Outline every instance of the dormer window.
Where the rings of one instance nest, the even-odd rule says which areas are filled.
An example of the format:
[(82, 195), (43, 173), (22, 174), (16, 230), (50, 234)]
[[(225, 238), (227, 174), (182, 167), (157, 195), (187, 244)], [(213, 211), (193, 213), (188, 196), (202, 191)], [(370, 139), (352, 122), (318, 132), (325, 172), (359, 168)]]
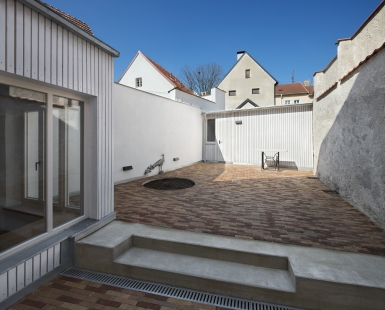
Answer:
[(142, 87), (142, 78), (140, 77), (138, 78), (136, 78), (136, 84), (135, 82), (136, 87)]
[(245, 78), (250, 78), (250, 69), (246, 69), (245, 72)]

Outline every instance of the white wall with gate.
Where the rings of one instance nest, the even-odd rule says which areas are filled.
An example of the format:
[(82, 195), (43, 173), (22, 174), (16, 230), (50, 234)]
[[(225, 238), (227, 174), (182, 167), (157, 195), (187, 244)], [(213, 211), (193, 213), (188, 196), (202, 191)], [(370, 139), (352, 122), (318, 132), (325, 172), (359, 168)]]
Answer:
[[(261, 165), (261, 150), (285, 150), (285, 152), (280, 152), (280, 165), (284, 167), (299, 168), (313, 168), (312, 117), (313, 104), (302, 104), (300, 105), (277, 106), (262, 108), (257, 108), (245, 110), (238, 110), (207, 113), (203, 115), (204, 119), (204, 124), (203, 159), (207, 161), (216, 162), (226, 162)], [(207, 139), (208, 132), (207, 121), (215, 119), (215, 139)]]

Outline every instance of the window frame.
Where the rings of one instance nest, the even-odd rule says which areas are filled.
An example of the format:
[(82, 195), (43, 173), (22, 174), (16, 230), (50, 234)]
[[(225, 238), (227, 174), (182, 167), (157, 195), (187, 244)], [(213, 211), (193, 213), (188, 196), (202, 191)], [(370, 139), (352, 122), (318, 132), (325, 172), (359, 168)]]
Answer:
[[(85, 125), (87, 119), (89, 123), (90, 116), (96, 109), (96, 105), (92, 104), (96, 101), (96, 96), (84, 94), (80, 94), (70, 89), (62, 89), (50, 84), (41, 84), (37, 81), (28, 79), (28, 81), (21, 79), (16, 79), (7, 75), (0, 71), (0, 83), (8, 85), (32, 90), (46, 94), (46, 114), (44, 120), (46, 125), (45, 130), (45, 175), (45, 187), (44, 198), (46, 202), (45, 206), (46, 210), (46, 232), (25, 241), (0, 253), (0, 260), (4, 259), (54, 235), (80, 222), (89, 217), (91, 212), (90, 208), (90, 204), (87, 197), (90, 193), (85, 181), (90, 175), (84, 162), (85, 154), (90, 152), (84, 147), (88, 142), (92, 140), (90, 127), (97, 125), (92, 123)], [(83, 197), (83, 215), (80, 216), (58, 227), (53, 227), (53, 185), (51, 181), (53, 180), (53, 119), (52, 115), (53, 109), (53, 95), (69, 98), (84, 102), (83, 133), (83, 147), (82, 151), (83, 157), (82, 175)]]
[(250, 78), (251, 76), (251, 70), (250, 69), (246, 69), (245, 72), (245, 78)]
[[(300, 104), (300, 99), (295, 99), (294, 102), (294, 104)], [(297, 101), (297, 102), (296, 103), (296, 101)]]
[[(253, 88), (252, 90), (252, 94), (260, 94), (260, 88)], [(258, 92), (253, 92), (256, 90)]]
[[(229, 90), (229, 96), (236, 96), (236, 90)], [(233, 94), (232, 95), (232, 93), (233, 93)]]
[(137, 88), (142, 87), (142, 83), (143, 85), (142, 81), (142, 77), (139, 77), (135, 79), (135, 87)]
[(290, 105), (291, 104), (291, 100), (289, 99), (285, 99), (285, 105)]

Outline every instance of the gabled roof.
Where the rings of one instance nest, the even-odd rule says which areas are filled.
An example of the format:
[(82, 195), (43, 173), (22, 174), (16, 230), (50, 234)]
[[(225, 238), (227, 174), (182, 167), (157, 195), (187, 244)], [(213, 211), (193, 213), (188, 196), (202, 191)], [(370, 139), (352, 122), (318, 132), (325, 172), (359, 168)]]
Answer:
[(178, 89), (189, 94), (194, 95), (194, 93), (189, 89), (174, 75), (170, 72), (165, 69), (154, 61), (145, 55), (140, 51), (138, 51), (136, 55), (120, 78), (118, 82), (120, 83), (121, 80), (129, 69), (135, 60), (138, 56), (138, 55), (142, 55), (162, 76), (170, 83), (174, 86), (174, 89)]
[(247, 99), (237, 107), (236, 108), (236, 109), (240, 109), (246, 105), (248, 103), (249, 103), (255, 107), (259, 107), (258, 105), (251, 100), (249, 99)]
[(312, 86), (304, 86), (302, 82), (298, 82), (298, 83), (285, 84), (277, 85), (275, 87), (275, 95), (283, 95), (304, 94), (313, 95), (314, 91), (314, 87)]
[(226, 74), (218, 84), (219, 86), (222, 82), (229, 74), (237, 65), (242, 59), (246, 54), (260, 67), (276, 82), (277, 85), (278, 83), (278, 82), (263, 66), (259, 63), (249, 54), (245, 51), (243, 54), (237, 61), (233, 66)]
[(92, 35), (94, 35), (89, 25), (70, 15), (48, 4), (40, 0), (35, 0), (35, 1), (40, 3), (48, 8), (58, 14), (72, 23), (83, 30)]

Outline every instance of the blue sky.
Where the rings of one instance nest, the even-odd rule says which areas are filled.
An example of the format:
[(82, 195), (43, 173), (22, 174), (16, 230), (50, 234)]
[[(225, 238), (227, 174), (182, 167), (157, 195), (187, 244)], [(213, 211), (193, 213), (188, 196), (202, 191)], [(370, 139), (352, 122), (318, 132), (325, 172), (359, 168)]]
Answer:
[(178, 77), (182, 66), (187, 65), (193, 66), (202, 63), (215, 62), (221, 65), (225, 73), (235, 64), (237, 51), (245, 50), (253, 57), (282, 84), (291, 83), (291, 76), (294, 69), (296, 82), (311, 78), (314, 72), (323, 69), (337, 53), (336, 39), (350, 37), (374, 10), (382, 0), (311, 0), (306, 1), (294, 0), (193, 0), (135, 0), (44, 0), (49, 4), (89, 24), (96, 37), (118, 50), (121, 56), (115, 60), (115, 79), (117, 81), (139, 49), (142, 52)]

